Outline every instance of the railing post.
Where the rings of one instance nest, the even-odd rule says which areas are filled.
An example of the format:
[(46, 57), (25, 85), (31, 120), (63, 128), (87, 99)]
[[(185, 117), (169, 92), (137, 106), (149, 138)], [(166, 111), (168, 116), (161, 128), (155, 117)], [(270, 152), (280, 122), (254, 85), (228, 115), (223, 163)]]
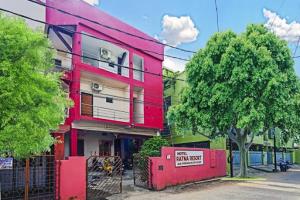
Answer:
[(26, 160), (25, 167), (25, 189), (24, 200), (29, 200), (29, 189), (30, 173), (30, 165), (28, 157)]

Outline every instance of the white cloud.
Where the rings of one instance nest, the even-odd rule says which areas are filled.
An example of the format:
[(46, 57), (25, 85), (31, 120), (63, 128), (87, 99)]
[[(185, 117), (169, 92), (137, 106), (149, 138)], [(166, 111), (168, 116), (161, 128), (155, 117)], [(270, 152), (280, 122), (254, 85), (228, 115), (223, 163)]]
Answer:
[(99, 5), (99, 0), (83, 0), (86, 2), (92, 5)]
[(150, 18), (148, 16), (144, 15), (141, 17), (145, 20), (148, 20)]
[(300, 34), (300, 23), (294, 21), (290, 23), (289, 24), (285, 18), (282, 18), (276, 13), (266, 9), (263, 9), (263, 13), (266, 18), (267, 18), (267, 22), (265, 24), (266, 27), (273, 32), (278, 36), (283, 39), (289, 42), (293, 43), (298, 41)]
[(175, 17), (167, 15), (165, 15), (162, 20), (162, 30), (161, 35), (166, 42), (170, 45), (177, 46), (181, 44), (182, 43), (187, 43), (192, 42), (196, 40), (199, 33), (199, 32), (191, 18), (188, 16)]
[(186, 61), (175, 59), (173, 58), (165, 57), (163, 64), (163, 66), (174, 71), (180, 71), (180, 72), (184, 71), (186, 63), (188, 62)]

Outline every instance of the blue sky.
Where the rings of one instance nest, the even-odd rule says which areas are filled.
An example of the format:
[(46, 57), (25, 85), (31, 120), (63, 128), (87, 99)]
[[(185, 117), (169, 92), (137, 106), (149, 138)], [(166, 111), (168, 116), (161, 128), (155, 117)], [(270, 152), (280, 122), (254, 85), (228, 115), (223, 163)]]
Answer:
[[(166, 34), (163, 29), (169, 29), (168, 23), (176, 23), (185, 22), (191, 26), (187, 33), (197, 37), (187, 39), (181, 38), (183, 42), (179, 44), (174, 44), (179, 47), (196, 51), (200, 48), (204, 47), (208, 39), (217, 31), (216, 20), (216, 16), (214, 0), (131, 0), (101, 0), (97, 6), (106, 12), (118, 18), (135, 27), (152, 36), (156, 36), (163, 40), (168, 40), (168, 37), (176, 37), (176, 33), (169, 30), (165, 30)], [(272, 30), (276, 32), (282, 37), (289, 41), (293, 53), (297, 39), (300, 34), (300, 24), (296, 23), (300, 21), (300, 1), (296, 0), (217, 0), (219, 15), (219, 26), (221, 31), (230, 29), (238, 33), (244, 31), (248, 23), (268, 23), (275, 22), (276, 29)], [(169, 60), (168, 64), (175, 65), (167, 67), (177, 70), (183, 70), (184, 63), (177, 60)], [(182, 57), (188, 57), (192, 55), (171, 49), (167, 49), (166, 53)], [(295, 68), (298, 75), (300, 75), (300, 58), (299, 61), (296, 60)], [(300, 56), (300, 50), (295, 54)], [(98, 0), (85, 0), (95, 2)], [(167, 14), (170, 18), (164, 18)], [(266, 8), (265, 13), (262, 11)], [(271, 18), (275, 16), (279, 18)]]

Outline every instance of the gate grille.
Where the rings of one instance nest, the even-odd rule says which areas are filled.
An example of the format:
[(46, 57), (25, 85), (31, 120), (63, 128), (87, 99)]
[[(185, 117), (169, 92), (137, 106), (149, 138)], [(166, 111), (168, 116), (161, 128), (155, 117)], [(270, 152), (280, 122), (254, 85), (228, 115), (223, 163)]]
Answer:
[(142, 157), (138, 154), (137, 153), (134, 157), (133, 164), (133, 168), (134, 184), (135, 186), (144, 188), (148, 189), (152, 189), (151, 179), (151, 163), (149, 157), (145, 158)]
[(87, 159), (87, 199), (91, 200), (95, 199), (96, 200), (103, 199), (114, 194), (122, 193), (122, 161), (120, 157), (96, 156), (92, 156)]
[(55, 161), (54, 156), (46, 155), (48, 156), (39, 156), (33, 157), (29, 159), (25, 159), (19, 160), (13, 159), (13, 167), (10, 169), (0, 169), (1, 196), (0, 200), (17, 200), (22, 199), (29, 200), (48, 200), (55, 199), (56, 180), (55, 177)]

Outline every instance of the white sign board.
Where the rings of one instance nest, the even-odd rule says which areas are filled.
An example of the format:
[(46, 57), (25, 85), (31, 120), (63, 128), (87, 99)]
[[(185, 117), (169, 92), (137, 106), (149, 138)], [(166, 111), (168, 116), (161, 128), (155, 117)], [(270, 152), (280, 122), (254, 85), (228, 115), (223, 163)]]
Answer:
[(13, 158), (1, 158), (0, 156), (0, 170), (3, 169), (12, 169), (13, 165)]
[(192, 166), (199, 165), (203, 165), (203, 151), (175, 151), (175, 166), (177, 167)]

